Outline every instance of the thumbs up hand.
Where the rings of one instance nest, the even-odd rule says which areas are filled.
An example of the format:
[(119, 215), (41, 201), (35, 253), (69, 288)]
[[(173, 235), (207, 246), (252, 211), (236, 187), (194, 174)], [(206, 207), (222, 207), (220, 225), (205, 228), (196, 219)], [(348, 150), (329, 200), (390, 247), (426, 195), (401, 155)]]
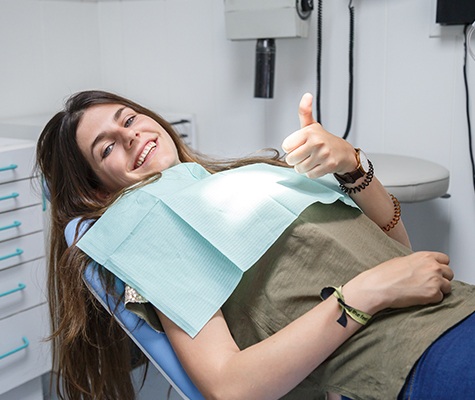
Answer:
[(300, 129), (288, 136), (282, 143), (282, 148), (287, 154), (285, 159), (288, 164), (293, 167), (298, 173), (305, 174), (310, 178), (316, 178), (324, 175), (328, 173), (334, 173), (343, 174), (354, 170), (357, 166), (357, 162), (353, 146), (345, 140), (328, 132), (313, 118), (312, 109), (312, 104), (313, 98), (311, 94), (305, 93), (300, 101), (299, 110)]

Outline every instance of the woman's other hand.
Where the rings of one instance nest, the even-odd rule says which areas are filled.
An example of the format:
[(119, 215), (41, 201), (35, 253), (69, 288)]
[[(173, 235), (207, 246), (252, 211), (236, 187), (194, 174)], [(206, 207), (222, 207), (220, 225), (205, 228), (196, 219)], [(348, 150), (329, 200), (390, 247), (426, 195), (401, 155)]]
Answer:
[(288, 136), (282, 143), (282, 148), (287, 154), (285, 159), (288, 164), (293, 167), (298, 173), (305, 174), (310, 178), (316, 178), (329, 173), (336, 173), (343, 174), (353, 170), (357, 167), (357, 162), (353, 146), (345, 140), (328, 132), (313, 118), (312, 109), (313, 96), (309, 93), (305, 93), (302, 98), (299, 105), (299, 111), (300, 129)]
[(451, 281), (455, 275), (449, 266), (449, 257), (445, 254), (437, 252), (417, 252), (407, 256), (395, 258), (385, 262), (357, 276), (345, 285), (343, 291), (348, 304), (372, 314), (387, 308), (400, 308), (441, 302), (443, 297), (451, 292)]

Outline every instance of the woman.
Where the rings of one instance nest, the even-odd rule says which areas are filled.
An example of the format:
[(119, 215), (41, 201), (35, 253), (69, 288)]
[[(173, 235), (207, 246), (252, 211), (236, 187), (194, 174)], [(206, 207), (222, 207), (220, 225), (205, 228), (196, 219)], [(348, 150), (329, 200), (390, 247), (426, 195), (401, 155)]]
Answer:
[[(317, 203), (305, 210), (285, 232), (244, 276), (233, 294), (193, 338), (159, 310), (156, 326), (164, 329), (184, 367), (205, 397), (231, 399), (324, 398), (327, 392), (358, 398), (395, 398), (417, 360), (438, 337), (471, 314), (475, 308), (474, 288), (454, 281), (447, 255), (434, 252), (411, 253), (409, 240), (399, 215), (398, 201), (389, 195), (375, 177), (370, 163), (365, 168), (360, 165), (363, 155), (347, 142), (326, 132), (312, 117), (312, 96), (304, 94), (299, 107), (300, 128), (284, 141), (285, 161), (277, 157), (257, 157), (224, 162), (211, 160), (186, 147), (166, 121), (150, 111), (126, 99), (104, 92), (93, 91), (76, 94), (46, 126), (38, 142), (37, 158), (51, 195), (52, 228), (49, 281), (56, 368), (63, 379), (63, 388), (66, 398), (131, 399), (133, 390), (127, 377), (130, 359), (123, 336), (114, 324), (104, 331), (108, 319), (96, 305), (82, 282), (82, 273), (89, 259), (75, 247), (67, 249), (63, 234), (66, 224), (75, 217), (98, 218), (127, 188), (184, 162), (198, 163), (212, 173), (259, 162), (291, 167), (313, 179), (333, 172), (363, 213), (338, 201), (329, 205)], [(344, 285), (343, 293), (337, 290), (323, 301), (319, 297), (320, 288), (333, 284)], [(459, 386), (466, 376), (457, 371), (458, 381), (452, 380), (452, 386)], [(412, 380), (409, 388), (424, 388), (424, 382)], [(454, 330), (460, 332), (473, 318), (468, 318)], [(370, 323), (361, 329), (372, 315)]]

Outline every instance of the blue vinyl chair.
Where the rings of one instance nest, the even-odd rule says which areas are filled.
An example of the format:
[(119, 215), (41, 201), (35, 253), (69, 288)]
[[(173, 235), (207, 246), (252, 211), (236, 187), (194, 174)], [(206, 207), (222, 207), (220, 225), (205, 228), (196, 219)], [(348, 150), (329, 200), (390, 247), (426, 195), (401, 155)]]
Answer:
[[(115, 310), (113, 315), (117, 321), (129, 336), (171, 385), (184, 399), (199, 400), (204, 398), (191, 381), (181, 365), (166, 335), (151, 328), (148, 324), (143, 322), (138, 316), (126, 309), (122, 302), (116, 307), (114, 298), (108, 295), (105, 290), (96, 267), (92, 262), (86, 270), (83, 279), (89, 289), (97, 299), (109, 312), (113, 309)], [(73, 243), (76, 230), (79, 219), (75, 219), (68, 224), (65, 231), (66, 240), (69, 246)], [(117, 278), (116, 287), (119, 293), (124, 292), (124, 284)], [(85, 230), (88, 223), (84, 223), (80, 228), (80, 236)]]

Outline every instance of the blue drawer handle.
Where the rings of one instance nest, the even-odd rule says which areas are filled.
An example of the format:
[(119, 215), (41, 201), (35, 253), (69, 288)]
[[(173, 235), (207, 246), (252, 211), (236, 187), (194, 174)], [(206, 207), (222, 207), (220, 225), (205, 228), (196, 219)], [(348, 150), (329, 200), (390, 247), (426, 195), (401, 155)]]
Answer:
[(15, 164), (11, 164), (11, 165), (4, 167), (0, 167), (0, 172), (6, 171), (9, 170), (13, 170), (17, 168), (18, 166)]
[(29, 342), (29, 341), (26, 337), (22, 337), (23, 343), (23, 345), (19, 346), (19, 347), (5, 353), (0, 355), (0, 359), (2, 359), (11, 355), (28, 347), (30, 343)]
[(10, 290), (2, 293), (0, 293), (0, 297), (6, 296), (14, 293), (25, 289), (26, 287), (26, 285), (22, 283), (19, 283), (17, 288), (13, 289)]
[(15, 249), (17, 250), (13, 253), (3, 256), (0, 257), (0, 261), (2, 261), (6, 259), (21, 255), (23, 252), (23, 250), (21, 249)]
[(0, 227), (0, 231), (1, 231), (14, 228), (18, 227), (22, 224), (21, 223), (20, 221), (14, 221), (11, 225), (7, 225), (7, 226)]
[(4, 196), (5, 197), (0, 197), (0, 201), (10, 199), (15, 198), (19, 196), (19, 193), (14, 192), (10, 195)]

